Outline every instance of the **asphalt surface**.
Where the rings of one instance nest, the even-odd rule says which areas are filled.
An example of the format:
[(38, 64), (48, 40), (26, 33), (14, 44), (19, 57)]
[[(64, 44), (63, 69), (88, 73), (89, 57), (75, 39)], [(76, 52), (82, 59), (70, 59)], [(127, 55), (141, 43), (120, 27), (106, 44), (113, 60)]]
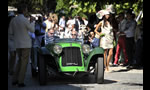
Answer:
[(102, 84), (97, 84), (94, 78), (95, 78), (94, 75), (85, 76), (81, 78), (80, 76), (75, 78), (66, 76), (67, 77), (60, 77), (62, 78), (55, 77), (49, 78), (48, 81), (47, 85), (43, 86), (40, 86), (38, 80), (38, 78), (32, 78), (30, 66), (30, 64), (28, 64), (28, 67), (25, 80), (26, 87), (24, 87), (20, 88), (16, 86), (12, 86), (11, 84), (12, 80), (12, 75), (11, 77), (8, 73), (8, 90), (143, 90), (143, 69), (133, 69), (129, 70), (124, 67), (119, 66), (117, 67), (110, 67), (110, 71), (104, 73), (104, 83)]

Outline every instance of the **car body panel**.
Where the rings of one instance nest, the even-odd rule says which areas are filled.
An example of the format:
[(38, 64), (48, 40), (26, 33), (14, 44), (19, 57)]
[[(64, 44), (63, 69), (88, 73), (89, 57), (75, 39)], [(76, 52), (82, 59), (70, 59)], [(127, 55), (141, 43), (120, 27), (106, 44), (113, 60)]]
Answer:
[[(48, 44), (43, 47), (38, 48), (38, 50), (37, 50), (40, 54), (45, 55), (52, 55), (50, 56), (54, 57), (54, 59), (57, 65), (56, 65), (58, 69), (59, 72), (77, 72), (75, 71), (82, 72), (87, 72), (88, 70), (89, 64), (93, 56), (94, 57), (96, 55), (101, 55), (105, 52), (104, 51), (102, 48), (98, 47), (97, 47), (93, 49), (91, 49), (90, 53), (85, 55), (83, 52), (82, 48), (82, 44), (83, 45), (81, 41), (76, 39), (62, 39), (60, 40), (56, 40), (53, 42)], [(81, 58), (82, 62), (81, 60), (82, 65), (81, 66), (77, 66), (71, 65), (73, 66), (69, 65), (71, 66), (63, 66), (62, 63), (62, 54), (59, 55), (54, 53), (53, 48), (56, 45), (58, 45), (62, 47), (63, 49), (66, 48), (72, 47), (76, 47), (80, 49)], [(47, 60), (49, 61), (52, 59), (50, 58)], [(71, 56), (69, 57), (74, 57), (72, 56)]]
[(93, 49), (89, 54), (85, 61), (85, 69), (87, 70), (90, 62), (93, 56), (94, 57), (96, 55), (103, 55), (104, 51), (105, 50), (99, 47), (97, 47)]
[[(91, 72), (90, 66), (91, 67), (93, 67), (95, 69), (93, 74), (96, 76), (97, 79), (95, 80), (99, 83), (102, 83), (104, 78), (104, 69), (103, 56), (104, 50), (100, 47), (98, 47), (90, 49), (91, 48), (89, 46), (84, 44), (80, 41), (77, 39), (64, 39), (60, 40), (56, 40), (47, 44), (47, 45), (40, 47), (32, 47), (33, 49), (31, 61), (32, 76), (34, 76), (35, 70), (39, 74), (39, 80), (41, 85), (47, 84), (46, 83), (47, 74), (49, 76), (51, 76), (52, 73), (55, 75), (57, 73), (59, 74), (64, 74), (71, 75), (75, 76), (77, 72), (80, 73), (87, 73)], [(89, 47), (87, 50), (90, 52), (85, 52), (86, 48), (84, 48), (88, 46)], [(56, 52), (57, 50), (59, 51), (60, 50), (62, 52), (58, 53)], [(60, 47), (56, 49), (53, 48), (57, 46)], [(97, 75), (98, 76), (100, 77), (97, 78)], [(56, 73), (53, 73), (53, 72), (57, 72)], [(33, 58), (36, 57), (38, 58)], [(55, 49), (56, 51), (54, 51)], [(36, 70), (34, 69), (38, 69)], [(35, 55), (37, 56), (34, 56)]]
[[(58, 63), (59, 69), (58, 68), (59, 72), (69, 72), (82, 71), (82, 72), (85, 71), (84, 58), (83, 59), (84, 55), (83, 57), (82, 47), (80, 43), (78, 42), (59, 42), (61, 43), (50, 44), (46, 45), (46, 48), (49, 50), (50, 54), (51, 55), (55, 57), (55, 61)], [(56, 55), (53, 51), (52, 53), (54, 45), (59, 45), (63, 48), (70, 47), (76, 47), (80, 48), (81, 55), (82, 61), (82, 66), (62, 66), (62, 59), (61, 55)]]

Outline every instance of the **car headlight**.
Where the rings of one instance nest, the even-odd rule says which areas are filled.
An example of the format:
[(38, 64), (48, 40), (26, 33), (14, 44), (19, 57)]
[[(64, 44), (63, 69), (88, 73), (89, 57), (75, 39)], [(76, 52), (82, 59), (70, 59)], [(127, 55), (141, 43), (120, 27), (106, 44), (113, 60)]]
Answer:
[(62, 51), (62, 47), (59, 45), (55, 45), (53, 48), (54, 53), (56, 54), (60, 54)]
[(85, 54), (89, 54), (90, 50), (90, 46), (86, 44), (85, 43), (82, 47), (84, 55)]

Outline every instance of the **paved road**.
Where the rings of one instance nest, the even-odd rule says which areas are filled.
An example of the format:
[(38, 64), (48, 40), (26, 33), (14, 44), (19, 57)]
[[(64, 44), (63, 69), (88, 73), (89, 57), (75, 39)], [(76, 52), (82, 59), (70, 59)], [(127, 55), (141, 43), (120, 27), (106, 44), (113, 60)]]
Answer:
[(28, 66), (28, 67), (25, 80), (26, 86), (27, 87), (19, 88), (16, 86), (12, 86), (11, 83), (12, 76), (8, 75), (8, 90), (143, 90), (143, 69), (136, 69), (128, 70), (124, 67), (118, 66), (120, 67), (110, 67), (110, 71), (109, 72), (105, 72), (104, 77), (104, 83), (102, 84), (97, 84), (94, 79), (94, 77), (93, 75), (89, 75), (89, 77), (85, 76), (82, 79), (79, 77), (74, 78), (70, 77), (56, 78), (52, 78), (48, 80), (48, 84), (45, 86), (40, 86), (37, 78), (32, 78), (31, 74), (30, 65), (29, 63)]

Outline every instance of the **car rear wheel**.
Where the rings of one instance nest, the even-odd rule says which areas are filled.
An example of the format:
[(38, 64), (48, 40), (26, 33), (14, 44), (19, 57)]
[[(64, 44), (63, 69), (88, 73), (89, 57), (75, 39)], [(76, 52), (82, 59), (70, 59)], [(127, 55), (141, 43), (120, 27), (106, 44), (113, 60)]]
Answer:
[(99, 57), (98, 56), (97, 61), (95, 65), (95, 74), (96, 82), (99, 83), (99, 84), (104, 82), (104, 62), (103, 57)]
[(38, 67), (39, 79), (40, 85), (45, 85), (47, 81), (45, 80), (47, 80), (46, 69), (46, 64), (44, 58), (44, 56), (40, 54), (39, 55), (39, 59), (38, 62), (39, 60), (38, 64), (39, 68)]

